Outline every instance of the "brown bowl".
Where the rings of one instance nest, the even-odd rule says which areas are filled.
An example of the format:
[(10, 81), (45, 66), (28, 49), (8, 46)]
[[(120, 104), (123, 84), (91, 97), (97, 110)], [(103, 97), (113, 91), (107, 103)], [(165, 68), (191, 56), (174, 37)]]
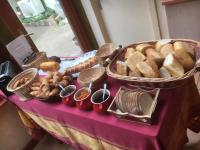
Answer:
[(106, 78), (105, 68), (103, 67), (99, 67), (97, 68), (92, 68), (86, 69), (82, 71), (77, 79), (78, 82), (81, 87), (88, 87), (90, 83), (91, 81), (92, 83), (92, 88), (94, 89), (98, 89), (96, 88), (102, 87), (103, 83), (105, 82)]

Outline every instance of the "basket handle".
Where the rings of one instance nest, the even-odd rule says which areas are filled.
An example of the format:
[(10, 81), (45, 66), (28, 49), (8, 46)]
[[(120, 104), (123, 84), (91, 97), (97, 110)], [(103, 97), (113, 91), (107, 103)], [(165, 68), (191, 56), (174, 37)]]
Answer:
[(107, 66), (117, 54), (121, 51), (122, 47), (122, 45), (119, 45), (118, 48), (116, 48), (110, 56), (104, 61), (103, 66), (103, 67), (107, 67)]

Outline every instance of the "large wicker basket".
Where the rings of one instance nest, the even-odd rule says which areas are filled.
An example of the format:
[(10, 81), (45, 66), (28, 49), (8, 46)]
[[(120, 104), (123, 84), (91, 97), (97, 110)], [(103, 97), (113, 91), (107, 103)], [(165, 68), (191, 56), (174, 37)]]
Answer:
[(48, 61), (48, 58), (45, 52), (38, 52), (36, 53), (36, 57), (33, 61), (26, 63), (28, 64), (25, 64), (22, 66), (24, 70), (30, 68), (35, 68), (39, 69), (40, 64), (44, 62)]
[[(30, 96), (30, 91), (31, 89), (30, 88), (33, 82), (37, 80), (39, 80), (38, 70), (35, 68), (29, 68), (31, 69), (27, 69), (16, 76), (9, 82), (7, 86), (7, 90), (14, 93), (20, 97), (20, 100), (24, 101), (30, 99), (28, 98), (32, 98), (31, 94)], [(24, 77), (26, 77), (27, 76), (31, 76), (31, 79), (25, 84), (20, 87), (16, 88), (13, 88), (14, 85), (16, 81)]]
[(123, 81), (124, 83), (129, 85), (130, 86), (134, 86), (148, 88), (172, 88), (183, 85), (184, 84), (188, 81), (189, 81), (189, 78), (193, 77), (194, 74), (198, 69), (200, 65), (200, 59), (199, 61), (200, 55), (200, 43), (196, 41), (192, 40), (184, 39), (171, 39), (171, 43), (173, 43), (176, 41), (183, 41), (188, 43), (194, 46), (195, 48), (195, 55), (196, 63), (193, 69), (187, 72), (182, 76), (180, 77), (162, 78), (155, 78), (137, 77), (120, 75), (116, 73), (116, 61), (121, 60), (123, 60), (126, 50), (129, 47), (134, 47), (139, 44), (144, 43), (154, 44), (158, 41), (151, 41), (141, 42), (135, 43), (125, 47), (115, 56), (107, 67), (106, 69), (108, 76), (109, 76), (115, 79)]

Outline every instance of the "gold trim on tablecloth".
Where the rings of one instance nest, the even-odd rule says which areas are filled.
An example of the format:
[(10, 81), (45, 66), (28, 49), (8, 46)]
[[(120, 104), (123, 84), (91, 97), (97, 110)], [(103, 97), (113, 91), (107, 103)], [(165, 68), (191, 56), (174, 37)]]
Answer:
[[(32, 112), (28, 112), (24, 110), (34, 121), (44, 129), (51, 133), (52, 133), (56, 136), (64, 138), (70, 139), (72, 143), (78, 143), (87, 147), (90, 149), (95, 150), (104, 150), (102, 149), (109, 150), (121, 150), (120, 146), (118, 147), (112, 144), (106, 140), (101, 139), (97, 137), (92, 136), (87, 133), (88, 134), (78, 131), (78, 130), (68, 126), (69, 125), (59, 123), (58, 121), (34, 114)], [(129, 149), (124, 147), (123, 149)]]

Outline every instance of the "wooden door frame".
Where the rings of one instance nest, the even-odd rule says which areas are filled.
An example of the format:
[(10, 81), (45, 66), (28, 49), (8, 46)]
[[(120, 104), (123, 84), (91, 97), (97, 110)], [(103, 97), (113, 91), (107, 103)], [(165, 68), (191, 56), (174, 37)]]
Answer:
[[(98, 45), (96, 39), (87, 19), (86, 15), (82, 6), (80, 0), (75, 0), (77, 1), (71, 0), (60, 0), (61, 5), (66, 15), (74, 33), (78, 40), (79, 44), (81, 48), (84, 52), (92, 50), (98, 48)], [(4, 23), (8, 29), (13, 38), (13, 39), (17, 37), (22, 34), (27, 35), (25, 34), (29, 34), (27, 32), (18, 18), (7, 0), (4, 0), (0, 2), (0, 18)], [(28, 35), (27, 38), (30, 44), (34, 51), (38, 51), (37, 47), (35, 45), (32, 40)]]

